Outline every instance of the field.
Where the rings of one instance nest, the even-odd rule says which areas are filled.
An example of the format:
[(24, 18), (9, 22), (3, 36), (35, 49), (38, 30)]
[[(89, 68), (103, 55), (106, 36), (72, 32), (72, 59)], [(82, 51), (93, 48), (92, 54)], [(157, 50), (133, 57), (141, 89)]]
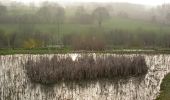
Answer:
[(109, 50), (98, 51), (94, 51), (78, 50), (74, 50), (70, 48), (42, 48), (28, 49), (18, 48), (16, 49), (0, 49), (0, 55), (8, 55), (23, 54), (61, 54), (76, 53), (108, 53), (123, 54), (170, 54), (170, 50), (168, 49), (149, 49), (133, 48), (129, 49), (128, 47), (128, 49), (124, 48), (125, 49), (121, 48), (123, 49), (118, 48), (114, 48)]
[[(87, 33), (94, 30), (98, 30), (98, 32), (101, 32), (101, 29), (104, 32), (109, 32), (116, 29), (128, 31), (135, 34), (142, 30), (161, 34), (164, 33), (169, 33), (170, 31), (170, 26), (166, 25), (155, 24), (155, 23), (138, 20), (132, 19), (122, 18), (118, 17), (114, 17), (110, 19), (103, 22), (102, 29), (98, 27), (97, 23), (87, 24), (78, 24), (68, 23), (64, 23), (61, 28), (61, 33), (64, 34), (73, 34), (77, 33), (80, 34)], [(57, 26), (58, 27), (56, 24), (29, 24), (31, 25), (24, 24), (29, 27), (31, 26), (32, 27), (38, 32), (50, 34), (54, 34), (58, 32)], [(7, 34), (19, 31), (20, 27), (19, 26), (21, 25), (17, 24), (0, 24), (0, 29), (3, 29)]]

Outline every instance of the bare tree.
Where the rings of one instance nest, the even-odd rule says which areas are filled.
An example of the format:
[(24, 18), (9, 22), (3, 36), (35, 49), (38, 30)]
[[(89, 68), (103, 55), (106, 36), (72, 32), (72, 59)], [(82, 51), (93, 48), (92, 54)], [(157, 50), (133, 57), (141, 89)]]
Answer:
[(104, 7), (100, 7), (96, 8), (93, 12), (93, 15), (94, 17), (97, 21), (99, 26), (101, 27), (104, 20), (110, 17), (110, 15), (106, 8)]
[(166, 15), (166, 19), (168, 22), (169, 24), (170, 20), (170, 10)]
[(77, 7), (77, 9), (75, 13), (75, 17), (74, 15), (73, 20), (75, 23), (82, 24), (91, 24), (93, 22), (93, 18), (91, 14), (87, 13), (86, 9), (82, 6), (78, 6), (80, 7)]
[(6, 6), (0, 4), (0, 16), (4, 15), (5, 13), (6, 15), (7, 10)]
[(7, 7), (3, 5), (0, 4), (0, 22), (4, 22), (4, 21), (6, 17), (5, 17), (7, 13)]
[(65, 12), (64, 8), (60, 6), (57, 4), (50, 4), (48, 3), (47, 5), (43, 5), (39, 10), (37, 13), (41, 20), (45, 20), (45, 23), (57, 24), (58, 33), (58, 37), (57, 35), (58, 39), (57, 38), (59, 44), (60, 42), (61, 44), (61, 31), (62, 25), (64, 22), (65, 16)]

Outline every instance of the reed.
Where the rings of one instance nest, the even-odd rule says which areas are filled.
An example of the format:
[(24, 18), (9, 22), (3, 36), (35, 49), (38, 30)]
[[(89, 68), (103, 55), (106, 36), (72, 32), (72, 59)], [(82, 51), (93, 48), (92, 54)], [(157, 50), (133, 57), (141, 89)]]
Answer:
[(47, 57), (40, 57), (40, 59), (36, 61), (29, 59), (25, 65), (25, 68), (27, 72), (27, 74), (29, 78), (32, 82), (46, 84), (54, 84), (58, 82), (65, 81), (74, 81), (89, 80), (108, 79), (113, 79), (116, 77), (128, 77), (132, 76), (136, 77), (141, 76), (146, 74), (148, 70), (144, 57), (140, 56), (133, 57), (117, 56), (98, 56), (94, 58), (93, 56), (86, 55), (79, 57), (74, 61), (73, 61), (71, 57), (66, 57), (66, 58), (58, 56), (54, 56), (51, 60)]

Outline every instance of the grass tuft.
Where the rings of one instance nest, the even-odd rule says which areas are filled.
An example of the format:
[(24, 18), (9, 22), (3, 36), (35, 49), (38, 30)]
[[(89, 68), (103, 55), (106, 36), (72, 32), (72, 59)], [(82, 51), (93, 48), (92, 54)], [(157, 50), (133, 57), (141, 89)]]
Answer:
[(170, 98), (170, 72), (163, 80), (162, 84), (161, 85), (161, 91), (160, 89), (161, 92), (159, 96), (156, 100), (169, 100)]

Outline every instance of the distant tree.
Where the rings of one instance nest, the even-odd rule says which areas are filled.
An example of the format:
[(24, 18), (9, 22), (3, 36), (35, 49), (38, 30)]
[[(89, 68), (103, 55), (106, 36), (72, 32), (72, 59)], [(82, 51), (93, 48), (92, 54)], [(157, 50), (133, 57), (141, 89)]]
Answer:
[(7, 12), (7, 7), (3, 5), (0, 4), (0, 16), (2, 16), (6, 14)]
[(17, 33), (16, 32), (10, 35), (10, 43), (13, 49), (14, 47), (15, 49), (16, 43), (15, 44), (16, 41)]
[(162, 14), (160, 15), (164, 17), (164, 21), (163, 19), (164, 22), (162, 23), (166, 24), (168, 20), (169, 23), (169, 21), (170, 17), (169, 19), (170, 9), (170, 4), (164, 4), (158, 8), (159, 14)]
[(79, 8), (78, 6), (75, 14), (76, 16), (80, 16), (84, 14), (85, 12), (86, 14), (86, 11), (84, 7), (83, 6), (79, 6)]
[(103, 36), (98, 34), (99, 35), (95, 34), (87, 34), (85, 35), (74, 35), (76, 36), (72, 37), (71, 46), (74, 48), (72, 49), (79, 50), (105, 50), (106, 45), (105, 40)]
[(170, 12), (167, 12), (166, 17), (166, 19), (169, 23), (170, 21)]
[(62, 40), (61, 41), (62, 36), (60, 35), (62, 35), (61, 31), (62, 27), (63, 22), (64, 24), (65, 15), (65, 11), (63, 7), (57, 7), (57, 11), (56, 15), (57, 17), (58, 31), (58, 37), (57, 35), (58, 39), (58, 43), (61, 44)]
[(73, 34), (65, 34), (63, 37), (63, 44), (66, 46), (68, 46), (72, 44), (72, 41), (75, 35)]
[(61, 38), (60, 34), (61, 36), (61, 31), (62, 25), (64, 22), (65, 16), (65, 12), (64, 8), (60, 6), (57, 4), (48, 4), (50, 3), (46, 4), (45, 6), (45, 4), (41, 7), (37, 13), (37, 14), (41, 20), (41, 21), (45, 21), (45, 23), (57, 24), (58, 33), (58, 37), (57, 35), (58, 39), (57, 38), (58, 42), (59, 43), (61, 42)]
[(6, 21), (7, 8), (6, 6), (0, 4), (0, 22), (4, 22), (5, 19)]
[(101, 27), (104, 20), (108, 19), (110, 16), (110, 15), (106, 8), (104, 7), (100, 7), (96, 8), (93, 12), (93, 16), (95, 19), (96, 20), (97, 20), (99, 26)]
[(42, 41), (42, 46), (45, 47), (48, 45), (50, 45), (49, 42), (52, 37), (52, 35), (51, 34), (43, 33), (35, 33), (33, 36), (33, 38), (37, 40)]
[(138, 39), (141, 43), (143, 47), (152, 47), (156, 45), (155, 41), (156, 43), (156, 34), (151, 32), (143, 31), (141, 31), (141, 33), (140, 31), (138, 35), (137, 33), (137, 37)]
[(35, 25), (33, 24), (31, 24), (19, 23), (18, 28), (18, 32), (24, 34), (26, 36), (27, 36), (35, 32), (36, 30), (35, 29)]
[(93, 20), (93, 19), (92, 15), (88, 14), (83, 6), (80, 6), (79, 8), (78, 6), (74, 17), (73, 20), (74, 21), (77, 23), (82, 24), (91, 24)]
[(18, 23), (27, 24), (35, 24), (36, 22), (35, 16), (32, 14), (25, 14), (18, 16), (19, 18)]
[(43, 22), (43, 20), (47, 22), (45, 23), (55, 23), (53, 24), (58, 23), (63, 23), (65, 15), (65, 11), (63, 7), (62, 7), (57, 4), (46, 4), (48, 5), (44, 5), (38, 10), (37, 14), (42, 20)]
[(117, 16), (124, 18), (128, 18), (128, 14), (125, 12), (121, 12), (117, 14), (119, 15)]
[(7, 41), (4, 30), (0, 29), (0, 48), (6, 48), (7, 44)]
[(153, 22), (153, 23), (157, 22), (156, 14), (155, 16), (154, 14), (151, 18), (151, 22)]
[(7, 34), (5, 35), (7, 40), (8, 48), (12, 49), (15, 48), (15, 45), (17, 33), (13, 32), (15, 33), (9, 34)]
[(38, 40), (31, 38), (27, 39), (29, 40), (24, 41), (23, 47), (26, 48), (32, 49), (33, 48), (42, 47), (42, 42)]
[(168, 33), (167, 33), (163, 35), (162, 41), (162, 45), (166, 48), (170, 48), (170, 38), (169, 40), (170, 34)]

